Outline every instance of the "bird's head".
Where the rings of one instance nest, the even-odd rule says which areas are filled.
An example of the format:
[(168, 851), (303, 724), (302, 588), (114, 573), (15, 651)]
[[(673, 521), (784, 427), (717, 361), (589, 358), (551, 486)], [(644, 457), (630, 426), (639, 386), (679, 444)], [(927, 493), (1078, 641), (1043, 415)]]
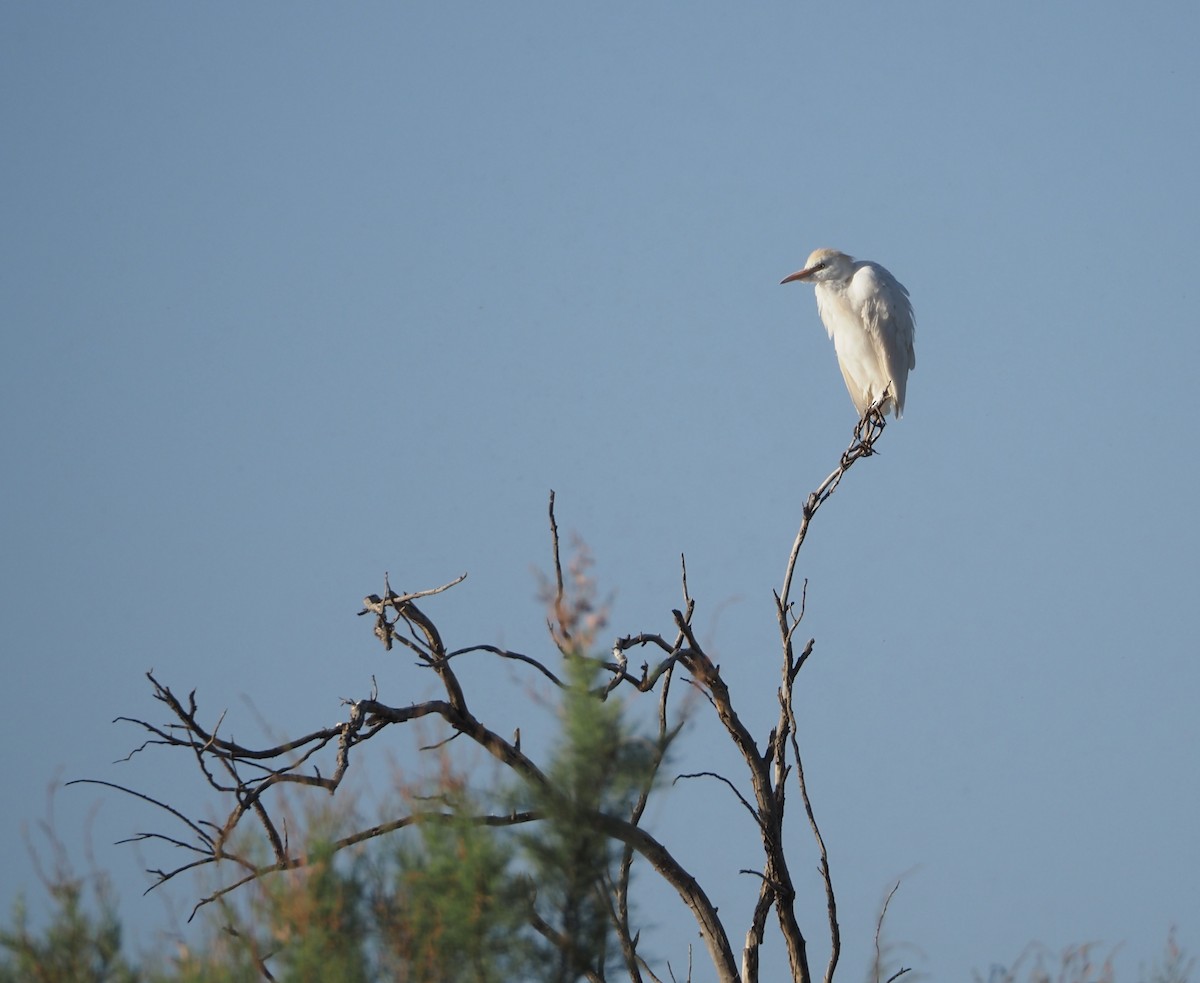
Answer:
[(804, 268), (784, 278), (781, 283), (799, 281), (816, 283), (823, 282), (842, 282), (847, 280), (854, 274), (853, 258), (837, 250), (829, 248), (816, 249), (809, 257)]

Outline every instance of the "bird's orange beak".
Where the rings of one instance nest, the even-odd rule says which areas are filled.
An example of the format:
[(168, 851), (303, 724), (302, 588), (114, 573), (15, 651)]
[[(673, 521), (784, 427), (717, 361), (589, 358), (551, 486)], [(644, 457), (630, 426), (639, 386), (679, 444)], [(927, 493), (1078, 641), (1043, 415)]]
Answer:
[(805, 279), (813, 272), (813, 268), (806, 268), (791, 274), (780, 281), (781, 285), (791, 282)]

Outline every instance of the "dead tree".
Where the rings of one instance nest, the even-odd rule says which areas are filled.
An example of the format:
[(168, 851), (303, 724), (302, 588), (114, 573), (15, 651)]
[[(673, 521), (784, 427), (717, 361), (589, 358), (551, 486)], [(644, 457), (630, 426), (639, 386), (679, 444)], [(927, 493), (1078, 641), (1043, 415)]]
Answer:
[[(649, 777), (628, 815), (593, 812), (585, 821), (619, 846), (618, 874), (608, 885), (614, 932), (631, 980), (657, 979), (638, 952), (639, 935), (629, 927), (629, 873), (636, 858), (673, 888), (692, 914), (721, 983), (756, 983), (767, 923), (774, 912), (794, 982), (812, 981), (807, 940), (795, 913), (796, 892), (784, 845), (785, 808), (789, 786), (798, 794), (819, 855), (819, 869), (824, 885), (830, 955), (822, 978), (832, 982), (841, 950), (835, 891), (826, 849), (806, 787), (793, 704), (796, 679), (815, 643), (795, 639), (804, 614), (804, 588), (796, 600), (793, 589), (796, 562), (812, 520), (854, 463), (872, 454), (885, 425), (882, 415), (872, 410), (859, 424), (835, 470), (803, 501), (799, 526), (775, 600), (781, 655), (777, 718), (761, 742), (740, 718), (731, 689), (692, 631), (695, 605), (682, 570), (682, 606), (672, 610), (668, 630), (617, 637), (601, 668), (606, 678), (595, 694), (602, 700), (620, 688), (657, 697), (658, 752), (654, 772), (679, 724), (670, 717), (668, 697), (673, 680), (680, 676), (702, 694), (745, 765), (740, 781), (705, 772), (728, 786), (752, 817), (761, 842), (762, 866), (751, 872), (760, 884), (756, 904), (738, 937), (693, 875), (640, 823), (653, 785)], [(188, 871), (224, 863), (238, 872), (196, 904), (198, 909), (272, 873), (304, 866), (307, 857), (284, 835), (273, 794), (284, 787), (307, 786), (335, 793), (367, 743), (395, 726), (438, 717), (454, 737), (471, 741), (527, 784), (553, 797), (555, 792), (541, 766), (521, 749), (519, 734), (505, 739), (474, 713), (456, 669), (459, 656), (478, 651), (526, 665), (556, 686), (561, 678), (539, 658), (486, 643), (450, 650), (434, 620), (424, 611), (428, 601), (460, 584), (465, 575), (447, 584), (413, 593), (395, 593), (385, 579), (384, 594), (367, 596), (359, 614), (373, 618), (375, 635), (388, 650), (401, 646), (438, 677), (442, 697), (403, 707), (380, 702), (377, 692), (348, 704), (347, 719), (271, 747), (248, 747), (220, 735), (224, 713), (212, 725), (202, 721), (194, 691), (182, 699), (149, 672), (154, 697), (167, 707), (171, 721), (162, 725), (122, 716), (149, 734), (138, 750), (159, 745), (188, 753), (210, 787), (230, 805), (223, 824), (194, 818), (154, 797), (114, 783), (89, 781), (131, 794), (170, 814), (183, 827), (179, 834), (141, 833), (130, 840), (158, 842), (185, 850), (191, 859), (173, 868), (152, 870), (157, 887)], [(554, 571), (549, 624), (554, 643), (566, 656), (577, 650), (578, 619), (566, 596), (552, 492), (549, 513)], [(431, 818), (428, 812), (413, 811), (338, 839), (332, 847), (338, 851)], [(470, 820), (481, 825), (512, 828), (544, 819), (537, 810), (483, 812)], [(236, 849), (234, 837), (250, 824), (269, 847), (270, 863), (257, 862)], [(628, 664), (634, 651), (646, 659), (635, 672)], [(333, 766), (324, 774), (317, 763), (331, 760)]]

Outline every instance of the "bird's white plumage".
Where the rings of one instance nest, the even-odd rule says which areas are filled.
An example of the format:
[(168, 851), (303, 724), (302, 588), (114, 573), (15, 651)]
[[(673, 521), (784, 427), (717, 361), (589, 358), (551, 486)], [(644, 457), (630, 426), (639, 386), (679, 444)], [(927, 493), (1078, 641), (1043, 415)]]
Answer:
[(888, 398), (881, 408), (883, 412), (892, 411), (898, 419), (903, 413), (908, 372), (916, 365), (914, 346), (915, 318), (907, 290), (891, 273), (877, 263), (857, 260), (834, 249), (818, 249), (811, 254), (803, 269), (785, 278), (782, 282), (802, 281), (814, 283), (819, 314), (834, 345), (841, 370), (851, 397), (861, 417), (873, 403), (887, 394)]

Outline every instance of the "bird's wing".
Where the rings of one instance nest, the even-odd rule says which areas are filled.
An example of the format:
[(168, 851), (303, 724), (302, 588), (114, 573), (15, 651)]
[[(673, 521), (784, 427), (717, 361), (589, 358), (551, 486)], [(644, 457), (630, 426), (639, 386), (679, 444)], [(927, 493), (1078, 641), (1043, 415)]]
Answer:
[[(853, 309), (859, 313), (863, 324), (881, 352), (889, 374), (902, 386), (909, 370), (915, 368), (915, 319), (907, 290), (891, 273), (877, 264), (867, 262), (861, 265), (851, 279), (847, 291), (847, 299)], [(902, 403), (903, 392), (896, 394)]]

